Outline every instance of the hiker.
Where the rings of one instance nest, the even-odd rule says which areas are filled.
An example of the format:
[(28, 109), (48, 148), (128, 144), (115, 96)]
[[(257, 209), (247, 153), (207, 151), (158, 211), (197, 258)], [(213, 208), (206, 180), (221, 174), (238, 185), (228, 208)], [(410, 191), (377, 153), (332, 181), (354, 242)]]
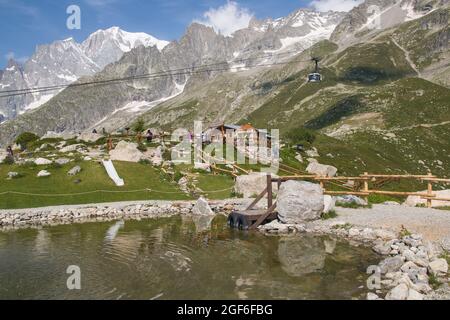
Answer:
[(107, 140), (107, 145), (108, 151), (111, 151), (113, 148), (113, 143), (111, 135), (110, 134)]
[(138, 144), (140, 144), (142, 140), (142, 133), (140, 132), (138, 132), (136, 136), (136, 137)]
[(147, 137), (146, 135), (147, 141), (149, 143), (151, 143), (153, 139), (153, 134), (150, 129), (149, 131), (148, 129), (147, 133)]
[(95, 134), (97, 134), (97, 130), (95, 129), (93, 129), (92, 133)]
[(13, 157), (14, 157), (13, 151), (11, 146), (8, 146), (6, 152), (7, 150), (8, 156)]
[(125, 127), (126, 133), (127, 138), (129, 136), (129, 132), (130, 128), (128, 126), (126, 129)]
[(102, 134), (106, 136), (107, 133), (105, 128), (103, 126), (102, 130)]

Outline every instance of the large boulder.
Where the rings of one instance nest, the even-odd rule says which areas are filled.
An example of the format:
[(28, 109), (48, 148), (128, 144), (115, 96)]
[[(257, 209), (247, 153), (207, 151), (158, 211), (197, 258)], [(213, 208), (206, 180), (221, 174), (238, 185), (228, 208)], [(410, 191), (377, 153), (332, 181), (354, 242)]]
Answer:
[(319, 219), (324, 210), (324, 199), (323, 190), (319, 185), (303, 181), (296, 181), (290, 180), (283, 183), (278, 191), (277, 204), (278, 216), (281, 222), (291, 224), (300, 223)]
[(215, 214), (209, 205), (208, 201), (202, 197), (200, 197), (197, 201), (193, 208), (192, 213), (193, 215), (202, 216), (214, 216)]
[[(267, 186), (267, 174), (258, 172), (256, 173), (252, 173), (248, 175), (244, 175), (236, 177), (235, 187), (234, 189), (237, 194), (241, 194), (245, 198), (249, 198), (258, 196)], [(275, 193), (277, 190), (277, 183), (272, 183), (272, 189)]]
[[(424, 199), (423, 199), (419, 196), (408, 196), (404, 204), (411, 207), (422, 206), (426, 206), (428, 200)], [(437, 198), (449, 198), (450, 200), (450, 190), (441, 190), (437, 191), (433, 191), (433, 195), (435, 193)], [(432, 200), (432, 207), (444, 207), (449, 205), (449, 202), (447, 201)], [(428, 192), (426, 191), (425, 191), (420, 192), (425, 194)]]
[(120, 141), (117, 145), (115, 149), (110, 151), (109, 153), (110, 157), (110, 159), (114, 161), (137, 162), (138, 162), (145, 157), (144, 156), (142, 152), (138, 150), (138, 145), (135, 143), (131, 143), (124, 141)]
[(329, 165), (324, 165), (319, 163), (315, 161), (311, 161), (306, 169), (308, 173), (317, 175), (325, 177), (333, 177), (335, 176), (337, 172), (337, 168), (334, 167)]
[(92, 143), (98, 142), (97, 141), (104, 137), (103, 135), (97, 133), (87, 132), (83, 132), (77, 139), (78, 141), (82, 141)]

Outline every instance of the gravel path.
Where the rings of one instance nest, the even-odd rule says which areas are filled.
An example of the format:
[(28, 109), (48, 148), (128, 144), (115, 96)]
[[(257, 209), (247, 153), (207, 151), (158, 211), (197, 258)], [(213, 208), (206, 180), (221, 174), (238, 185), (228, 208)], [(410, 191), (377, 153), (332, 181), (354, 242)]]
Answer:
[(408, 230), (414, 233), (418, 233), (423, 235), (425, 239), (432, 241), (443, 242), (448, 242), (450, 245), (450, 211), (424, 208), (419, 208), (396, 205), (374, 205), (372, 209), (350, 209), (337, 207), (336, 210), (338, 217), (332, 220), (339, 221), (343, 221), (357, 226), (380, 227), (400, 231), (403, 225)]

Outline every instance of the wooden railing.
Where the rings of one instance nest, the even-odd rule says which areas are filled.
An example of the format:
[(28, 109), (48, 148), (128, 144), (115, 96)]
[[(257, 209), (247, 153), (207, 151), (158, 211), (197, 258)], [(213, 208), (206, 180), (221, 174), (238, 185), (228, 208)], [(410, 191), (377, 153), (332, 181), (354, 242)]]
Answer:
[[(430, 173), (426, 175), (392, 175), (370, 174), (367, 172), (359, 176), (353, 177), (325, 177), (314, 175), (304, 175), (282, 176), (275, 178), (270, 175), (267, 176), (267, 187), (256, 198), (246, 210), (252, 210), (256, 205), (260, 201), (267, 195), (267, 210), (250, 229), (255, 229), (270, 215), (276, 210), (276, 203), (273, 198), (272, 183), (276, 182), (279, 188), (282, 182), (290, 180), (311, 180), (319, 183), (324, 190), (324, 194), (331, 195), (352, 195), (361, 196), (367, 198), (370, 194), (375, 194), (397, 196), (417, 196), (427, 200), (427, 207), (432, 207), (432, 200), (443, 201), (449, 201), (450, 206), (450, 198), (440, 198), (433, 192), (433, 183), (450, 183), (450, 179), (444, 178), (438, 178)], [(422, 181), (427, 183), (427, 189), (426, 193), (413, 191), (409, 192), (401, 191), (391, 191), (370, 189), (370, 182), (375, 183), (377, 179), (394, 180), (410, 179)], [(356, 188), (356, 190), (334, 191), (326, 189), (326, 184), (338, 182), (334, 185), (342, 186), (350, 181), (362, 182), (361, 187)]]

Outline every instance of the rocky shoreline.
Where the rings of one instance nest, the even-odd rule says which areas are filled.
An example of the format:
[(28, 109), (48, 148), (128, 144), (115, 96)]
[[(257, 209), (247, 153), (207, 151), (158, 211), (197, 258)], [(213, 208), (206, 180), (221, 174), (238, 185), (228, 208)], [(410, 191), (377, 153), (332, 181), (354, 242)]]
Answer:
[[(337, 221), (330, 222), (324, 221), (316, 221), (303, 224), (282, 224), (277, 221), (259, 227), (260, 231), (269, 234), (287, 234), (304, 233), (335, 236), (358, 244), (362, 244), (370, 247), (383, 258), (377, 266), (371, 266), (368, 270), (369, 277), (368, 288), (372, 290), (367, 295), (367, 300), (423, 300), (450, 299), (450, 293), (447, 261), (443, 256), (446, 252), (436, 243), (424, 240), (420, 234), (402, 234), (391, 230), (379, 228), (360, 227)], [(442, 284), (438, 290), (433, 289), (438, 283)]]
[[(13, 230), (23, 228), (60, 225), (65, 224), (107, 221), (122, 219), (132, 219), (136, 220), (148, 218), (154, 218), (169, 217), (177, 215), (183, 215), (196, 214), (195, 210), (205, 210), (204, 202), (188, 201), (144, 201), (132, 202), (110, 203), (90, 205), (68, 206), (63, 206), (40, 208), (5, 210), (0, 210), (0, 230)], [(214, 214), (225, 213), (231, 212), (235, 208), (245, 207), (252, 200), (238, 199), (231, 199), (220, 201), (210, 201), (207, 203)], [(199, 203), (204, 204), (199, 209)], [(197, 212), (197, 214), (202, 214), (202, 212)]]
[[(366, 298), (370, 300), (414, 300), (437, 299), (450, 299), (450, 290), (448, 286), (448, 267), (447, 260), (443, 258), (444, 250), (436, 243), (424, 240), (420, 234), (403, 234), (389, 229), (354, 226), (350, 224), (332, 219), (330, 220), (320, 220), (299, 224), (283, 224), (277, 221), (259, 227), (259, 231), (269, 235), (292, 234), (304, 233), (333, 236), (347, 240), (357, 245), (365, 245), (370, 247), (382, 257), (379, 264), (370, 268), (370, 278), (372, 282), (368, 285), (371, 289)], [(150, 201), (103, 204), (76, 206), (66, 206), (31, 209), (9, 210), (0, 210), (0, 230), (6, 231), (24, 228), (90, 222), (110, 221), (119, 219), (134, 220), (168, 217), (179, 215), (199, 215), (226, 214), (236, 209), (244, 209), (252, 199), (232, 199), (217, 201), (208, 201), (201, 199), (197, 201)], [(438, 282), (443, 283), (439, 290), (432, 289)]]

